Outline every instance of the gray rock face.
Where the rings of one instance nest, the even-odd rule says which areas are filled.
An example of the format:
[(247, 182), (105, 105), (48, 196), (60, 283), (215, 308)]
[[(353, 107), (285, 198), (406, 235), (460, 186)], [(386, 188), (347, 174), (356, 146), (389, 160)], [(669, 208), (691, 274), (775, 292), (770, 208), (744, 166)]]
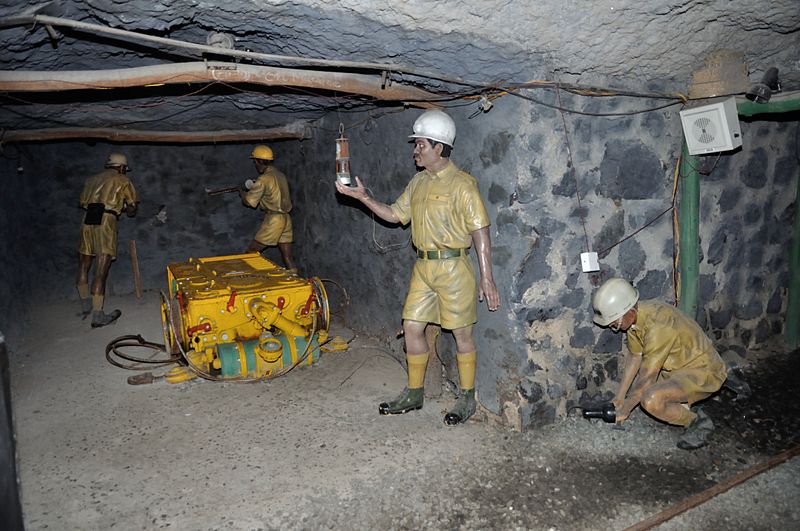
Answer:
[[(613, 78), (617, 88), (643, 87), (649, 92), (682, 92), (710, 53), (730, 47), (741, 54), (755, 82), (769, 66), (778, 66), (784, 87), (800, 87), (800, 71), (796, 59), (800, 15), (793, 0), (775, 1), (767, 5), (721, 0), (689, 4), (656, 0), (571, 4), (556, 0), (542, 0), (532, 10), (528, 4), (494, 0), (446, 0), (435, 2), (376, 3), (363, 0), (272, 0), (264, 2), (233, 0), (224, 3), (196, 0), (160, 1), (128, 0), (62, 1), (25, 6), (9, 1), (0, 6), (0, 17), (13, 17), (40, 7), (39, 13), (198, 44), (206, 44), (213, 35), (226, 34), (234, 49), (290, 58), (261, 61), (233, 58), (230, 62), (300, 66), (292, 57), (387, 64), (396, 83), (417, 85), (429, 89), (464, 89), (441, 79), (456, 78), (483, 84), (524, 82), (536, 78), (590, 84)], [(270, 112), (290, 110), (316, 116), (342, 104), (341, 100), (332, 105), (327, 97), (270, 89), (268, 102), (259, 94), (217, 87), (195, 96), (188, 90), (138, 92), (134, 97), (142, 100), (134, 105), (102, 98), (90, 114), (78, 99), (27, 110), (23, 116), (3, 112), (3, 119), (20, 127), (70, 125), (123, 125), (127, 116), (168, 126), (240, 128), (244, 124), (279, 123), (281, 116)], [(203, 59), (197, 51), (123, 38), (111, 41), (63, 28), (54, 43), (41, 24), (31, 31), (28, 27), (10, 27), (0, 30), (0, 44), (4, 49), (0, 70), (89, 70), (119, 68)], [(666, 134), (668, 126), (654, 113), (646, 124), (653, 138)], [(168, 109), (147, 104), (154, 97), (183, 96)], [(587, 111), (616, 110), (616, 102), (595, 102)], [(624, 118), (609, 133), (614, 135), (629, 128)], [(505, 130), (489, 143), (497, 142), (514, 132)], [(569, 105), (577, 99), (565, 93), (561, 99)], [(552, 104), (552, 95), (531, 93)], [(486, 152), (484, 165), (496, 155)], [(344, 105), (359, 105), (355, 100), (345, 100)], [(407, 68), (421, 75), (399, 72)]]

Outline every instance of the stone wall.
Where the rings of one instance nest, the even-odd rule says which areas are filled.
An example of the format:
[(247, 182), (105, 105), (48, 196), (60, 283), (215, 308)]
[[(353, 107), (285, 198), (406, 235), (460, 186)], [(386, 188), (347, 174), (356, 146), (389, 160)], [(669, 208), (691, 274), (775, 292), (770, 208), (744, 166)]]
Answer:
[(5, 334), (8, 342), (13, 346), (13, 340), (23, 329), (34, 281), (29, 271), (37, 265), (29, 259), (32, 249), (36, 244), (36, 239), (30, 238), (27, 228), (33, 221), (38, 211), (30, 183), (33, 178), (25, 169), (28, 159), (23, 157), (23, 151), (14, 146), (5, 146), (0, 157), (0, 173), (3, 189), (0, 193), (0, 302), (0, 335)]
[(706, 156), (703, 165), (709, 174), (701, 177), (700, 229), (701, 247), (700, 282), (700, 307), (697, 319), (722, 349), (729, 348), (745, 359), (748, 352), (780, 341), (783, 332), (789, 281), (789, 259), (796, 208), (796, 191), (800, 169), (797, 114), (793, 122), (781, 116), (768, 120), (759, 117), (742, 122), (743, 150), (721, 156)]

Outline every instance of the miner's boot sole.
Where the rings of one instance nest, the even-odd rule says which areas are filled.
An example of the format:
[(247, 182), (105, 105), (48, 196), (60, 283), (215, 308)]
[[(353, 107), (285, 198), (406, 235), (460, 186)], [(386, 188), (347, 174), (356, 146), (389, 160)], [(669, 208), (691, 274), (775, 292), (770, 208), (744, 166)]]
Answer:
[(389, 403), (383, 403), (379, 404), (379, 414), (388, 416), (393, 415), (399, 415), (407, 413), (413, 411), (422, 409), (422, 405), (410, 406), (398, 409), (392, 409)]
[(412, 389), (405, 388), (401, 394), (394, 401), (379, 403), (379, 414), (384, 415), (398, 415), (421, 409), (424, 402), (424, 388)]

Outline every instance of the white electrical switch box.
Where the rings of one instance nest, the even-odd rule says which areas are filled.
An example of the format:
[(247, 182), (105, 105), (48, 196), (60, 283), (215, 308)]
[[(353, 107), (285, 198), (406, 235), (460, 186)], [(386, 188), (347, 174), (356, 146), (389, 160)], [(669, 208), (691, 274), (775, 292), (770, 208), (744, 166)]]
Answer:
[(600, 270), (599, 266), (598, 255), (596, 252), (585, 252), (581, 254), (581, 264), (583, 272), (594, 272)]
[(691, 155), (705, 154), (732, 150), (742, 145), (742, 138), (735, 97), (731, 97), (717, 103), (684, 109), (679, 112), (688, 150)]

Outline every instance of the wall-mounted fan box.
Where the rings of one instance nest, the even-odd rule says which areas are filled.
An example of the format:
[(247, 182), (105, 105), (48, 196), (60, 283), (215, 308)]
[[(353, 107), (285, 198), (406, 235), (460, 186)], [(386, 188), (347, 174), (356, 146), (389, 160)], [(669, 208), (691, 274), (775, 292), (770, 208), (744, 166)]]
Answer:
[(689, 153), (693, 155), (713, 153), (732, 150), (742, 145), (742, 139), (735, 98), (733, 97), (716, 103), (685, 109), (680, 111), (682, 125)]

